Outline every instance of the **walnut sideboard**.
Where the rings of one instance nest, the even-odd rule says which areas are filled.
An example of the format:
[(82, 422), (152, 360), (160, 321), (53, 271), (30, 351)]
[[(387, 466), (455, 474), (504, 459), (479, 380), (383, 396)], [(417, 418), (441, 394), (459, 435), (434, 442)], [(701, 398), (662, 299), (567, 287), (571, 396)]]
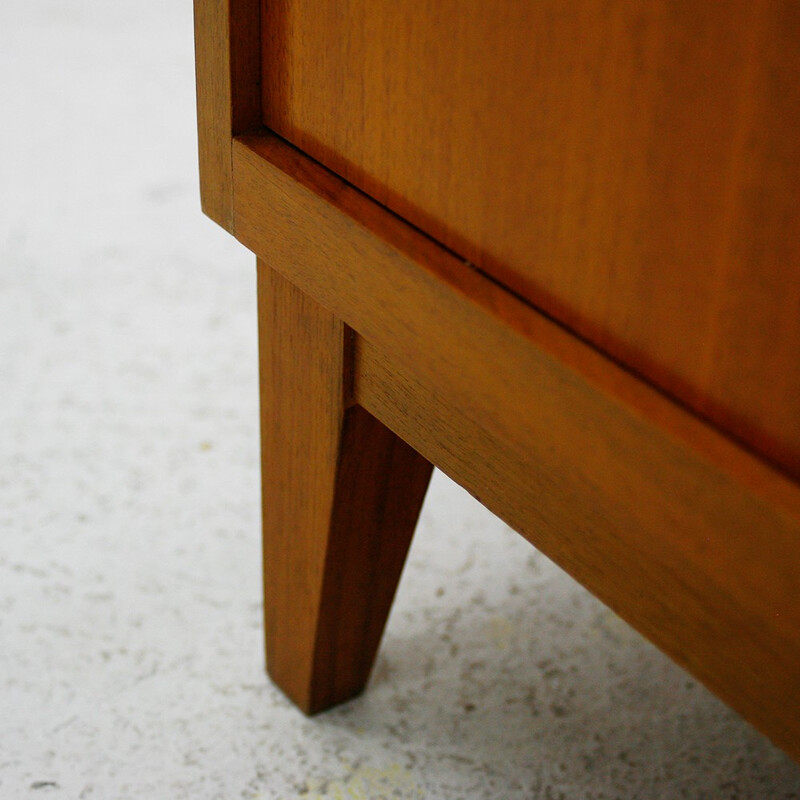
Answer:
[(792, 0), (697, 2), (693, 0), (538, 0), (195, 0), (199, 143), (202, 209), (257, 254), (261, 367), (266, 648), (269, 674), (302, 709), (313, 713), (361, 692), (368, 678), (432, 468), (442, 469), (789, 753), (800, 758), (800, 5)]

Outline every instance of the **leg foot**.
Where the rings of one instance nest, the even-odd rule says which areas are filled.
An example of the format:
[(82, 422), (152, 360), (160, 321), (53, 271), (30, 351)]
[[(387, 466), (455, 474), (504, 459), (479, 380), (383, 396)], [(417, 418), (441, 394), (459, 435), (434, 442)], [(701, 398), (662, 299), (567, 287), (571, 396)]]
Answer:
[(341, 321), (260, 261), (258, 266), (261, 375), (266, 649), (268, 673), (284, 692), (307, 713), (314, 713), (358, 694), (366, 685), (432, 470), (429, 463), (362, 408), (349, 404), (349, 384), (352, 374), (351, 334)]

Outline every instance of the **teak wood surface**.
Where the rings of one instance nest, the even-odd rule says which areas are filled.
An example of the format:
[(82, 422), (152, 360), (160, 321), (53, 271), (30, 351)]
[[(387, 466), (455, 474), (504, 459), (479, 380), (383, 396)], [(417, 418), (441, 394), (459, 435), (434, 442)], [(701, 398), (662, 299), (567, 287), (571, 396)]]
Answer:
[(311, 714), (359, 693), (367, 681), (430, 477), (432, 465), (358, 405), (352, 403), (354, 334), (337, 318), (264, 263), (258, 263), (263, 459), (265, 610), (267, 663), (271, 676), (302, 709)]
[[(259, 7), (249, 0), (196, 0), (201, 179), (205, 210), (259, 256), (265, 507), (265, 605), (270, 671), (280, 686), (306, 710), (317, 710), (359, 691), (366, 681), (432, 462), (444, 470), (796, 758), (800, 760), (800, 605), (800, 485), (746, 445), (732, 431), (711, 423), (672, 395), (601, 351), (505, 288), (425, 233), (262, 127), (240, 136), (262, 112), (253, 89), (261, 79), (260, 56), (241, 48), (258, 47)], [(247, 31), (236, 47), (220, 41), (242, 27)], [(344, 586), (356, 574), (354, 602)]]
[(702, 2), (695, 0), (422, 0), (413, 3), (385, 0), (263, 0), (263, 121), (269, 128), (604, 350), (800, 478), (800, 4), (794, 0)]

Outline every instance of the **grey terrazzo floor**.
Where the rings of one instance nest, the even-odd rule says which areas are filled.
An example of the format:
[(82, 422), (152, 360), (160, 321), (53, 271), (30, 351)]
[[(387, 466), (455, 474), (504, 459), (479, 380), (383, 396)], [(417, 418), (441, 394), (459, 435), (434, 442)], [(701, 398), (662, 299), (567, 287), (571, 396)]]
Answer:
[(439, 473), (434, 479), (370, 687), (364, 697), (313, 720), (306, 720), (265, 680), (261, 648), (254, 258), (199, 214), (196, 184), (191, 13), (189, 0), (28, 0), (0, 5), (0, 799), (45, 798), (78, 800), (276, 798), (799, 798), (800, 768)]

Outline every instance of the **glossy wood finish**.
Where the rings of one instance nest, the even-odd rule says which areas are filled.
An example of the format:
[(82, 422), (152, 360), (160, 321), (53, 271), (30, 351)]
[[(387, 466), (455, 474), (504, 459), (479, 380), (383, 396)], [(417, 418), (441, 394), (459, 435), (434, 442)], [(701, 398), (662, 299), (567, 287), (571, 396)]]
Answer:
[(306, 712), (313, 713), (356, 695), (366, 684), (430, 477), (431, 465), (364, 410), (349, 403), (353, 338), (342, 322), (260, 261), (258, 282), (261, 374), (263, 469), (265, 612), (267, 666), (272, 679)]
[(705, 3), (688, 0), (620, 1), (430, 0), (411, 4), (378, 0), (264, 0), (263, 121), (269, 127), (581, 335), (795, 475), (800, 476), (800, 68), (800, 5), (793, 0)]
[[(286, 472), (283, 486), (265, 482), (266, 603), (270, 654), (270, 669), (298, 704), (313, 711), (357, 691), (363, 684), (413, 521), (401, 497), (421, 498), (429, 466), (384, 429), (383, 424), (456, 479), (799, 760), (800, 724), (794, 699), (800, 695), (800, 607), (800, 485), (732, 437), (691, 410), (559, 324), (576, 322), (567, 311), (559, 322), (545, 316), (427, 235), (398, 217), (266, 130), (237, 138), (236, 98), (244, 96), (247, 126), (258, 103), (252, 63), (260, 64), (257, 5), (250, 0), (197, 0), (201, 183), (208, 211), (270, 265), (260, 265), (265, 474)], [(793, 208), (780, 210), (795, 172), (769, 167), (782, 161), (794, 143), (777, 141), (731, 163), (752, 166), (750, 190), (726, 195), (730, 216), (751, 232), (752, 256), (781, 251), (792, 265)], [(768, 264), (763, 285), (744, 278), (734, 317), (750, 291), (757, 314), (756, 340), (773, 324), (774, 364), (786, 366), (786, 344), (795, 334), (785, 312), (793, 291), (776, 294)], [(628, 213), (623, 190), (607, 194), (610, 236), (592, 210), (593, 183), (555, 183), (561, 193), (583, 186), (587, 205), (571, 204), (576, 232), (595, 231), (615, 253), (637, 217)], [(768, 0), (752, 5), (752, 43), (793, 38), (793, 7)], [(729, 296), (742, 249), (730, 238), (731, 266), (716, 250), (713, 334), (728, 325)], [(706, 285), (708, 241), (698, 242), (698, 284), (678, 268), (666, 296), (680, 317), (682, 304), (699, 305), (693, 291)], [(355, 558), (360, 600), (377, 591), (379, 613), (348, 605), (343, 579), (353, 579), (349, 559)], [(740, 198), (759, 196), (756, 184), (772, 187), (764, 196), (764, 228), (751, 231)], [(677, 191), (663, 210), (686, 223), (684, 202), (702, 218), (705, 205)], [(286, 25), (270, 47), (298, 31), (288, 6), (280, 0), (267, 8)], [(701, 32), (720, 5), (699, 7), (675, 0), (669, 14), (696, 12)], [(772, 72), (763, 103), (794, 90), (780, 67)], [(602, 21), (601, 7), (585, 0), (570, 7), (582, 18)], [(544, 109), (550, 115), (561, 104), (580, 116), (582, 103), (557, 94)], [(569, 172), (572, 177), (604, 176), (602, 158)], [(626, 298), (646, 304), (653, 285), (645, 278)], [(372, 569), (383, 557), (359, 554), (373, 546), (388, 548), (390, 568)], [(578, 69), (565, 86), (592, 104)], [(405, 518), (395, 546), (377, 532)], [(724, 359), (706, 359), (736, 362), (740, 340), (733, 331)], [(625, 29), (612, 27), (608, 48), (625, 48)], [(602, 5), (617, 14), (631, 13), (643, 5), (624, 2)], [(791, 108), (762, 135), (794, 125)], [(646, 232), (668, 223), (648, 206)], [(427, 177), (444, 193), (447, 171), (439, 167)], [(380, 482), (377, 489), (364, 477), (367, 472), (406, 478)], [(776, 381), (791, 387), (792, 371), (763, 385), (768, 399)], [(595, 142), (601, 153), (613, 155), (608, 131)], [(751, 12), (736, 1), (728, 6), (732, 20)], [(768, 22), (777, 12), (784, 14), (780, 36)], [(708, 40), (710, 52), (740, 45)], [(690, 329), (658, 327), (666, 339)], [(338, 7), (353, 24), (355, 2)], [(330, 69), (342, 53), (321, 51)], [(334, 656), (336, 636), (344, 641), (344, 660)], [(611, 310), (616, 301), (611, 291), (599, 295)], [(751, 59), (754, 87), (764, 77)], [(589, 287), (596, 261), (585, 258)], [(285, 87), (302, 78), (293, 65)], [(579, 295), (584, 272), (572, 272)], [(610, 273), (637, 263), (622, 259)], [(745, 393), (753, 387), (749, 373), (742, 378)], [(675, 249), (690, 234), (681, 226)], [(488, 154), (475, 150), (475, 169)], [(759, 317), (775, 301), (775, 316)], [(785, 241), (775, 220), (783, 213)]]
[(792, 754), (800, 758), (800, 719), (788, 698), (800, 696), (800, 606), (795, 602), (800, 579), (800, 487), (518, 300), (368, 198), (278, 139), (266, 135), (241, 138), (234, 146), (236, 230), (242, 242), (257, 252), (269, 252), (271, 266), (357, 331), (353, 398), (444, 470)]

